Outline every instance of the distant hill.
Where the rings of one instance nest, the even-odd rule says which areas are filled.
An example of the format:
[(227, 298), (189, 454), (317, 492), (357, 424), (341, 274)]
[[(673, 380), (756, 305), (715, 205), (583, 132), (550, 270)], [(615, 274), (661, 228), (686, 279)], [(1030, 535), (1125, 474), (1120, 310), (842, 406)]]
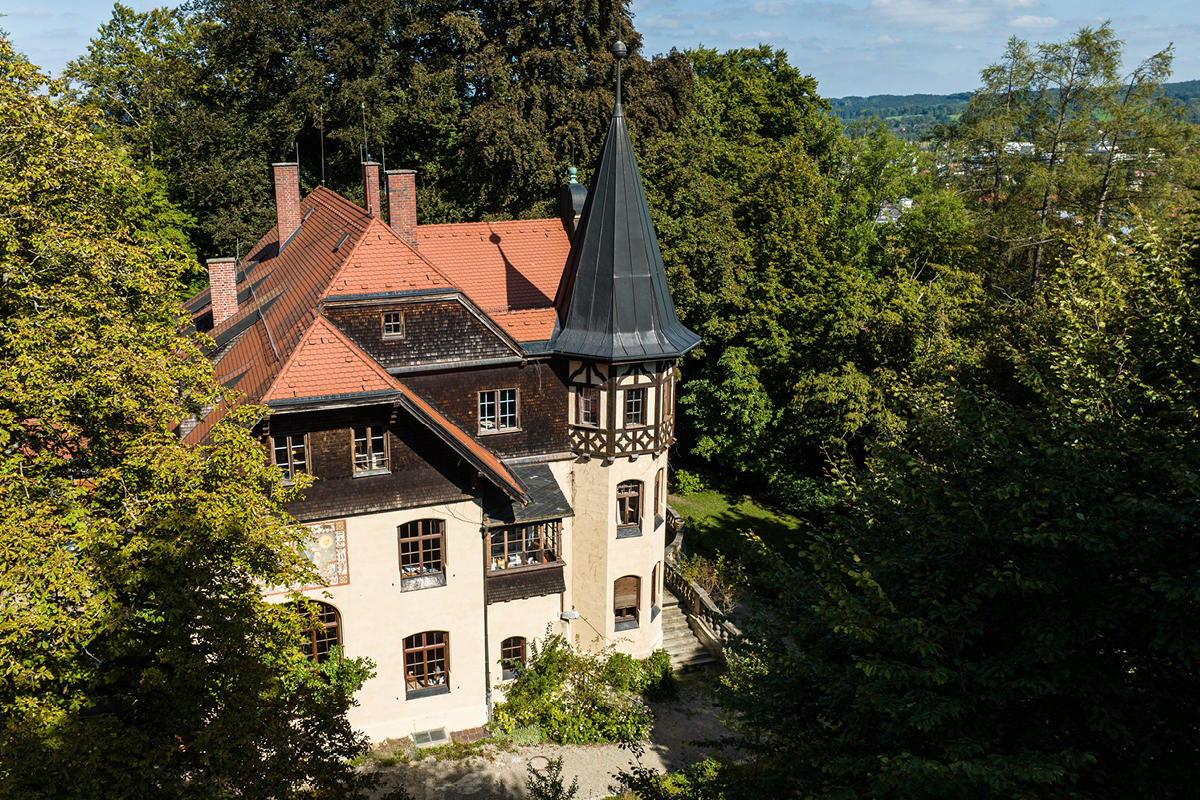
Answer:
[[(934, 126), (954, 121), (963, 110), (971, 95), (970, 91), (944, 95), (921, 94), (907, 95), (877, 95), (866, 97), (853, 96), (829, 99), (833, 113), (847, 125), (876, 118), (886, 123), (891, 132), (902, 139), (917, 141), (928, 139)], [(1163, 94), (1179, 102), (1185, 109), (1187, 120), (1200, 124), (1200, 79), (1164, 84)]]

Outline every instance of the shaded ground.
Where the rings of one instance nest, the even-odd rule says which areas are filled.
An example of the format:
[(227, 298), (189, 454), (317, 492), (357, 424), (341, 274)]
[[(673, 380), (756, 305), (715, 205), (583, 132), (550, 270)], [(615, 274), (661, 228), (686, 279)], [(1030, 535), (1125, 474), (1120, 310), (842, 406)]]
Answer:
[[(433, 755), (420, 761), (371, 767), (384, 776), (377, 797), (402, 784), (416, 800), (515, 800), (526, 797), (525, 784), (528, 763), (543, 769), (551, 758), (563, 757), (563, 777), (568, 784), (573, 776), (579, 778), (578, 800), (592, 800), (615, 794), (615, 774), (636, 763), (636, 756), (631, 750), (612, 745), (564, 746), (544, 743), (507, 750), (488, 745), (469, 758), (437, 760)], [(710, 675), (700, 674), (682, 679), (678, 700), (652, 704), (655, 722), (651, 740), (645, 743), (640, 763), (663, 772), (674, 771), (714, 753), (714, 747), (697, 743), (726, 734), (709, 689)]]
[(707, 490), (687, 496), (670, 495), (668, 501), (671, 507), (686, 520), (685, 537), (687, 551), (712, 557), (719, 552), (729, 556), (736, 556), (743, 548), (741, 531), (753, 531), (769, 546), (779, 552), (786, 553), (790, 544), (795, 542), (802, 523), (797, 518), (761, 506), (748, 497), (731, 495), (714, 490)]

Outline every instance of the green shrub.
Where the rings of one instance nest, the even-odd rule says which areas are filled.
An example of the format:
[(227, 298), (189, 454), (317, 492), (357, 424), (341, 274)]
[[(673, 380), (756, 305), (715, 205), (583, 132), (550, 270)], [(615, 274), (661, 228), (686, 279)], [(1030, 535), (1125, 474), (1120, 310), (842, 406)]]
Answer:
[(546, 738), (561, 744), (580, 744), (604, 742), (633, 742), (647, 737), (652, 723), (652, 714), (639, 694), (647, 681), (646, 672), (637, 660), (618, 654), (600, 656), (582, 653), (572, 648), (563, 636), (547, 632), (541, 643), (534, 642), (524, 671), (506, 690), (506, 700), (495, 707), (493, 717), (496, 725), (511, 736), (521, 726), (536, 726)]
[(677, 470), (673, 474), (675, 493), (681, 496), (685, 497), (701, 493), (707, 490), (707, 484), (701, 476), (695, 473), (683, 470)]
[(678, 693), (678, 683), (671, 664), (669, 653), (664, 648), (655, 651), (641, 663), (643, 678), (642, 695), (649, 701), (659, 701), (674, 698)]
[(740, 564), (726, 559), (724, 555), (718, 554), (714, 559), (697, 554), (691, 554), (677, 560), (676, 565), (681, 575), (686, 579), (697, 584), (707, 592), (718, 608), (724, 612), (731, 611), (737, 601), (738, 589), (746, 583), (744, 571)]

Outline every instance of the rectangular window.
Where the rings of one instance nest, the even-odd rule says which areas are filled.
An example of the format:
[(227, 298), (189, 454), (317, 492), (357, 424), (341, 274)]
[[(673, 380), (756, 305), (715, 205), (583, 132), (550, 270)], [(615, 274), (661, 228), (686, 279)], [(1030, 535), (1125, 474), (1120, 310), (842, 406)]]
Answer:
[(449, 690), (447, 655), (448, 634), (443, 631), (427, 631), (404, 638), (405, 679), (408, 697), (413, 698)]
[(490, 570), (494, 571), (553, 563), (557, 561), (557, 545), (562, 522), (552, 521), (504, 528), (493, 531), (490, 536)]
[(576, 388), (576, 408), (577, 412), (576, 419), (578, 425), (599, 426), (599, 412), (600, 392), (598, 387), (582, 386)]
[(306, 442), (304, 434), (289, 435), (272, 437), (273, 462), (280, 468), (285, 481), (293, 481), (297, 473), (307, 473)]
[(444, 569), (443, 557), (444, 545), (444, 521), (437, 519), (422, 519), (403, 524), (398, 527), (398, 544), (401, 575), (404, 579), (443, 573)]
[(625, 427), (640, 426), (645, 424), (645, 396), (646, 390), (642, 388), (625, 389)]
[(513, 430), (518, 429), (518, 400), (517, 389), (510, 389), (490, 390), (479, 393), (479, 433), (486, 433)]
[(396, 339), (404, 337), (404, 317), (403, 312), (382, 312), (382, 334), (385, 339)]
[(360, 474), (388, 469), (388, 461), (386, 445), (386, 426), (375, 426), (357, 427), (353, 429), (353, 466), (355, 474)]

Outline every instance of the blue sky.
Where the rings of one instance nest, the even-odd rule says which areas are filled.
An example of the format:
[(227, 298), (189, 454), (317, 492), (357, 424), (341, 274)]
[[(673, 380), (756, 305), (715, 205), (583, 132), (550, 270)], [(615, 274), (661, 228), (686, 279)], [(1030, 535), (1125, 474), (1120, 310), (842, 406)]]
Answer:
[[(1062, 39), (1081, 27), (1112, 19), (1117, 35), (1126, 41), (1127, 67), (1174, 41), (1176, 54), (1174, 80), (1200, 79), (1200, 3), (1195, 0), (1154, 0), (1140, 3), (1100, 0), (832, 0), (632, 0), (635, 22), (648, 53), (702, 45), (723, 49), (768, 43), (788, 51), (791, 63), (819, 80), (819, 91), (826, 96), (955, 92), (976, 88), (980, 69), (998, 58), (1008, 37), (1014, 35), (1036, 42)], [(0, 27), (9, 31), (17, 48), (46, 69), (56, 73), (71, 58), (85, 51), (89, 39), (109, 15), (112, 3), (62, 0), (4, 0)], [(129, 4), (141, 11), (156, 4), (135, 1)]]

